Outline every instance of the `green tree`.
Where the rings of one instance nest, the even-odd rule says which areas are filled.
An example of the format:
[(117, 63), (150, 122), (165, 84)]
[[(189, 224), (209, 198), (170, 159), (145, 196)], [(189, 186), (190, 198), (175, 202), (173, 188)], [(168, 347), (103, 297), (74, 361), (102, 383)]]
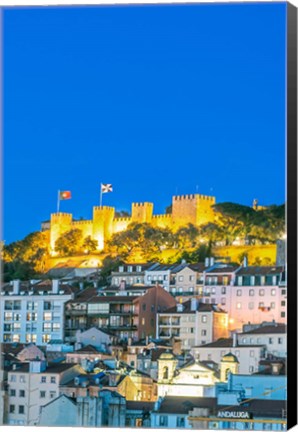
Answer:
[(183, 248), (190, 249), (196, 247), (199, 243), (199, 229), (195, 226), (193, 224), (189, 223), (187, 226), (179, 228), (175, 234), (175, 236), (179, 248)]
[(63, 256), (67, 256), (72, 255), (78, 253), (82, 251), (83, 238), (82, 231), (79, 229), (71, 229), (60, 236), (56, 241), (55, 246), (55, 250)]
[(85, 253), (89, 253), (93, 252), (97, 249), (98, 245), (98, 241), (91, 238), (91, 236), (87, 236), (84, 240), (82, 246), (82, 248)]

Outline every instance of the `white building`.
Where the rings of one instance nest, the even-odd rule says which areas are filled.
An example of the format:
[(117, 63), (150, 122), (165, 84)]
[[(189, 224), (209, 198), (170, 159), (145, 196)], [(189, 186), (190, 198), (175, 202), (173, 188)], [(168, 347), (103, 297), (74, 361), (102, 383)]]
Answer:
[(286, 326), (283, 324), (271, 323), (273, 324), (261, 325), (260, 327), (241, 333), (237, 335), (238, 346), (246, 346), (250, 344), (254, 344), (266, 346), (267, 353), (277, 357), (281, 357), (283, 358), (287, 357), (287, 335)]
[(189, 297), (198, 296), (202, 294), (203, 286), (203, 271), (207, 269), (205, 263), (199, 263), (195, 264), (189, 264), (184, 267), (176, 273), (176, 274), (171, 280), (169, 289), (171, 294), (175, 297), (180, 297), (185, 298)]
[(184, 262), (180, 264), (169, 265), (161, 264), (155, 264), (151, 267), (145, 271), (145, 285), (153, 285), (158, 283), (160, 285), (166, 290), (169, 291), (171, 282), (173, 284), (175, 280), (174, 278), (177, 272), (181, 271), (181, 270), (188, 265)]
[(58, 280), (40, 282), (31, 284), (30, 282), (22, 283), (17, 279), (10, 284), (6, 284), (1, 288), (0, 303), (0, 342), (14, 343), (12, 342), (29, 343), (33, 342), (38, 345), (45, 345), (51, 340), (64, 340), (64, 303), (74, 298), (74, 294), (76, 289), (67, 284), (59, 284)]
[(255, 344), (239, 345), (236, 341), (236, 335), (234, 335), (234, 341), (232, 338), (220, 339), (214, 342), (205, 345), (195, 346), (191, 349), (191, 354), (200, 361), (209, 361), (217, 363), (219, 365), (223, 357), (229, 353), (231, 353), (236, 356), (239, 362), (239, 374), (251, 374), (257, 372), (259, 369), (259, 362), (266, 358), (266, 346), (261, 344)]
[(203, 290), (203, 302), (208, 303), (218, 304), (229, 313), (230, 327), (233, 329), (241, 329), (243, 324), (248, 322), (255, 323), (259, 323), (265, 321), (273, 321), (286, 323), (286, 307), (287, 289), (282, 282), (284, 268), (280, 267), (267, 266), (253, 267), (231, 268), (229, 273), (223, 267), (219, 272), (219, 269), (208, 270), (205, 275), (205, 282)]
[(35, 360), (28, 363), (23, 363), (14, 366), (12, 370), (8, 372), (8, 395), (7, 410), (5, 424), (12, 425), (37, 425), (39, 422), (40, 408), (59, 396), (59, 386), (65, 382), (84, 372), (80, 366), (71, 364), (52, 363), (48, 365), (45, 361)]
[(157, 323), (157, 337), (166, 341), (174, 337), (181, 339), (181, 346), (182, 350), (189, 350), (194, 346), (208, 343), (220, 338), (228, 336), (228, 317), (227, 313), (219, 308), (215, 305), (200, 303), (195, 297), (190, 300), (179, 304), (174, 307), (170, 308), (164, 312), (158, 314)]

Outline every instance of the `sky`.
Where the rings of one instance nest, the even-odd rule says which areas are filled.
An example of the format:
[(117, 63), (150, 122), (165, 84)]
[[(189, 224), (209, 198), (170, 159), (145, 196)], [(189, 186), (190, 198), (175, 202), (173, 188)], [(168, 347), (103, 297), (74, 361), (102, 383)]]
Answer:
[(103, 195), (103, 204), (129, 211), (132, 202), (154, 202), (154, 214), (162, 214), (174, 195), (197, 193), (215, 196), (217, 202), (235, 202), (249, 206), (256, 197), (262, 205), (285, 203), (285, 171), (286, 3), (266, 4), (226, 4), (127, 6), (5, 8), (3, 16), (3, 78), (4, 86), (3, 109), (4, 113), (3, 156), (3, 237), (6, 244), (22, 239), (31, 232), (40, 230), (41, 222), (50, 218), (50, 214), (57, 211), (57, 190), (71, 190), (73, 199), (60, 202), (60, 211), (72, 213), (75, 218), (92, 218), (92, 206), (99, 205), (100, 183), (112, 183), (114, 192)]

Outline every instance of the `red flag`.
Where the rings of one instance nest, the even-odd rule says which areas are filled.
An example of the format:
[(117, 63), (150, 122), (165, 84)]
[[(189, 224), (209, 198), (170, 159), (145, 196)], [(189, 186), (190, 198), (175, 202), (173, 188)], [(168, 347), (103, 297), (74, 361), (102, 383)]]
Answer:
[(59, 196), (60, 200), (72, 199), (71, 198), (71, 192), (69, 191), (61, 191)]

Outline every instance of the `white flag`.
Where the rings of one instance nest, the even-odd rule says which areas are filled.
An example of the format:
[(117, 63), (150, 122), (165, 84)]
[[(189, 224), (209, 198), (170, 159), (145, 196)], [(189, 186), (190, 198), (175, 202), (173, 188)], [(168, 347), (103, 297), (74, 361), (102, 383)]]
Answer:
[(113, 190), (112, 184), (101, 184), (101, 192), (104, 193), (112, 192)]

